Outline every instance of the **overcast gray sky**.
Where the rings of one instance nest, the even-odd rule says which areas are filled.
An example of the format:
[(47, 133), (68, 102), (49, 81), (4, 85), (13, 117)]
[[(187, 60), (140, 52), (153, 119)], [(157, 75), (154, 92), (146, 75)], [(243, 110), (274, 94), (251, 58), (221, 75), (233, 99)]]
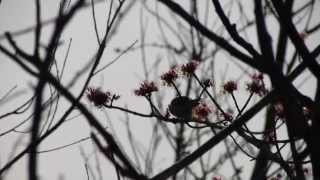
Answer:
[[(114, 91), (122, 96), (118, 103), (121, 107), (126, 105), (131, 109), (146, 113), (149, 113), (148, 105), (144, 99), (134, 96), (133, 90), (138, 87), (139, 83), (145, 79), (143, 72), (143, 65), (141, 59), (141, 54), (139, 50), (125, 54), (106, 70), (96, 76), (91, 82), (91, 86), (100, 86), (104, 89)], [(94, 55), (98, 47), (94, 30), (91, 9), (87, 8), (78, 13), (63, 34), (61, 40), (62, 45), (58, 49), (56, 56), (59, 68), (61, 67), (70, 39), (72, 39), (70, 51), (62, 83), (67, 85), (76, 72), (83, 68)], [(92, 154), (93, 150), (91, 141), (86, 141), (62, 150), (40, 154), (40, 176), (47, 180), (56, 179), (62, 175), (67, 179), (86, 179), (84, 160), (80, 153), (82, 148), (87, 155)], [(120, 26), (119, 30), (116, 35), (108, 44), (102, 59), (101, 67), (112, 61), (118, 54), (113, 52), (116, 47), (126, 48), (137, 40), (136, 46), (141, 42), (140, 22), (146, 27), (146, 38), (148, 43), (160, 40), (160, 34), (155, 19), (146, 12), (138, 1)], [(1, 104), (0, 115), (24, 102), (32, 95), (36, 81), (11, 60), (0, 54), (0, 98), (10, 89), (16, 87), (14, 93), (9, 100)], [(2, 34), (7, 31), (14, 32), (35, 25), (35, 4), (33, 0), (2, 0), (0, 7), (0, 44), (8, 45)], [(90, 128), (84, 118), (80, 116), (71, 121), (66, 122), (64, 126), (41, 144), (40, 150), (48, 149), (73, 142), (89, 135)], [(4, 165), (8, 160), (17, 140), (21, 139), (15, 152), (20, 152), (28, 141), (28, 135), (13, 132), (0, 138), (0, 166)], [(148, 144), (151, 132), (151, 126), (150, 119), (146, 119), (130, 116), (133, 133), (143, 145)], [(107, 111), (115, 127), (117, 136), (124, 147), (128, 148), (128, 141), (126, 135), (126, 130), (123, 125), (124, 114), (117, 111)], [(169, 67), (165, 51), (152, 48), (147, 48), (147, 66), (151, 67), (161, 56), (162, 61), (156, 69), (158, 73), (164, 72)], [(59, 0), (41, 0), (42, 20), (47, 20), (56, 16), (59, 6)], [(6, 176), (6, 179), (26, 179), (26, 157), (16, 163)], [(101, 37), (105, 27), (107, 10), (105, 2), (95, 5), (99, 32)], [(29, 33), (14, 37), (18, 45), (29, 52), (33, 52), (33, 33)], [(158, 159), (157, 172), (171, 164), (171, 157), (166, 154), (168, 144), (162, 144), (160, 152), (164, 153)], [(22, 121), (24, 117), (19, 116), (0, 121), (0, 132), (4, 132)], [(115, 179), (114, 170), (105, 159), (100, 159), (103, 168), (103, 174), (106, 179)], [(52, 25), (43, 27), (41, 43), (46, 44), (52, 29)], [(84, 98), (82, 101), (89, 106), (98, 118), (106, 120), (104, 110), (93, 108)], [(313, 95), (312, 88), (314, 81), (308, 78), (302, 89), (306, 94)], [(228, 74), (228, 79), (237, 78), (242, 72), (236, 69), (231, 62), (229, 71), (234, 73)], [(78, 93), (83, 84), (83, 77), (70, 89), (74, 94)], [(307, 45), (312, 49), (319, 40), (319, 34), (317, 37), (307, 38)], [(164, 105), (168, 104), (173, 92), (163, 86), (162, 91), (166, 91), (167, 96), (163, 100)], [(68, 104), (62, 100), (58, 110), (58, 115), (64, 111)], [(247, 158), (239, 157), (243, 159), (243, 164), (249, 167), (254, 164)], [(221, 63), (217, 70), (221, 74), (225, 69), (225, 63)], [(17, 129), (21, 131), (27, 130), (29, 123)], [(151, 81), (159, 77), (152, 72), (150, 76)], [(299, 84), (307, 77), (308, 73), (295, 83)], [(226, 168), (221, 172), (228, 173), (230, 169)], [(90, 160), (94, 164), (95, 158), (91, 156)], [(248, 38), (254, 42), (254, 36)], [(244, 172), (244, 177), (250, 175)], [(166, 10), (162, 5), (162, 11)], [(275, 31), (271, 25), (271, 31)], [(71, 115), (77, 115), (76, 111)], [(128, 150), (128, 154), (132, 153)]]

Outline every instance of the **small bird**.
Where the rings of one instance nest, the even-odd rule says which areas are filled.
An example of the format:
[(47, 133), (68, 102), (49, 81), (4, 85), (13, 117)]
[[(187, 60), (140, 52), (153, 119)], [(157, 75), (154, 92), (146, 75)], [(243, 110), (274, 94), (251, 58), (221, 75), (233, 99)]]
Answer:
[(199, 104), (200, 98), (195, 99), (193, 100), (186, 96), (178, 96), (172, 100), (169, 106), (169, 109), (170, 113), (178, 118), (179, 118), (183, 119), (187, 121), (191, 120), (192, 116), (192, 109)]

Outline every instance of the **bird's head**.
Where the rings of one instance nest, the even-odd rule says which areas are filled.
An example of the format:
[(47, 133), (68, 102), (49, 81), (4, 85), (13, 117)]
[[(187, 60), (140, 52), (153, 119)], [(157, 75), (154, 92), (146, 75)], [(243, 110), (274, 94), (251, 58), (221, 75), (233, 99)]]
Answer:
[(171, 102), (169, 106), (169, 110), (171, 114), (179, 118), (184, 118), (188, 116), (192, 113), (192, 108), (198, 105), (200, 100), (200, 98), (194, 99), (190, 99), (189, 97), (185, 96), (181, 96), (174, 98)]

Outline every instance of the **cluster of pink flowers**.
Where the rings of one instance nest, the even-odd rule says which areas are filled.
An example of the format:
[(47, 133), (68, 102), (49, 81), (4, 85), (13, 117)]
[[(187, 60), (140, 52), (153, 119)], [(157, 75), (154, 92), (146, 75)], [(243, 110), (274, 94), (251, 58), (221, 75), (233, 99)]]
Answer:
[[(263, 80), (264, 80), (263, 76), (264, 75), (260, 73), (256, 73), (251, 76), (251, 81), (246, 84), (246, 89), (250, 92), (257, 95), (262, 96), (269, 92), (268, 91)], [(223, 91), (226, 93), (232, 93), (238, 89), (238, 85), (237, 85), (236, 81), (230, 80), (231, 81), (227, 81), (223, 86)]]
[(141, 83), (139, 88), (134, 91), (134, 93), (138, 96), (150, 96), (152, 92), (154, 92), (158, 91), (158, 87), (156, 86), (154, 82), (150, 82), (144, 81), (145, 82)]
[[(178, 77), (179, 71), (186, 76), (192, 76), (195, 72), (200, 62), (194, 58), (191, 62), (184, 64), (179, 67), (175, 66), (170, 69), (159, 77), (165, 84), (169, 86), (174, 84), (174, 82)], [(115, 95), (109, 92), (103, 92), (98, 88), (88, 88), (87, 97), (96, 107), (101, 107), (111, 101), (118, 99), (120, 96)], [(267, 91), (264, 84), (263, 80), (263, 76), (260, 72), (260, 74), (253, 74), (251, 77), (251, 82), (247, 84), (247, 90), (260, 96), (264, 95)], [(150, 97), (152, 93), (158, 91), (157, 85), (153, 82), (144, 81), (140, 85), (140, 87), (134, 90), (135, 95), (139, 96)], [(193, 108), (193, 114), (195, 117), (195, 119), (201, 120), (208, 117), (212, 110), (203, 102)], [(223, 86), (224, 92), (228, 93), (232, 93), (238, 89), (238, 84), (234, 81), (231, 80), (226, 82)], [(227, 112), (223, 113), (218, 113), (218, 116), (222, 118), (225, 121), (231, 122), (233, 119), (232, 113)], [(213, 81), (207, 79), (201, 82), (205, 88), (213, 86)], [(275, 106), (276, 111), (278, 115), (282, 117), (283, 109), (280, 104)]]
[(193, 61), (190, 62), (186, 64), (183, 64), (181, 67), (181, 71), (183, 75), (191, 76), (195, 71), (197, 67), (199, 64), (199, 62), (193, 60)]
[(116, 100), (120, 98), (120, 96), (112, 93), (108, 91), (104, 92), (99, 89), (101, 88), (97, 88), (89, 87), (87, 90), (86, 95), (89, 101), (91, 102), (96, 106), (100, 108), (101, 107), (109, 102), (113, 100)]
[(233, 91), (236, 91), (238, 87), (237, 88), (237, 83), (236, 82), (231, 80), (231, 81), (226, 82), (223, 86), (224, 92), (227, 93), (233, 93)]
[(253, 74), (251, 77), (251, 82), (247, 83), (247, 90), (252, 93), (255, 94), (259, 95), (260, 96), (264, 96), (267, 92), (268, 94), (268, 91), (265, 86), (265, 84), (263, 80), (263, 74), (259, 73), (260, 74)]
[(208, 117), (209, 115), (212, 111), (208, 106), (206, 103), (202, 102), (201, 101), (198, 105), (193, 108), (193, 114), (194, 118), (198, 120), (202, 120)]
[(181, 65), (180, 67), (176, 66), (175, 66), (172, 68), (167, 72), (166, 72), (160, 76), (161, 80), (167, 85), (171, 86), (178, 77), (179, 72), (183, 73), (182, 74), (182, 75), (191, 76), (195, 71), (200, 62), (193, 60), (191, 62)]
[(175, 68), (171, 68), (169, 71), (161, 75), (161, 77), (160, 77), (163, 82), (167, 85), (169, 86), (173, 84), (174, 82), (178, 77), (177, 69)]

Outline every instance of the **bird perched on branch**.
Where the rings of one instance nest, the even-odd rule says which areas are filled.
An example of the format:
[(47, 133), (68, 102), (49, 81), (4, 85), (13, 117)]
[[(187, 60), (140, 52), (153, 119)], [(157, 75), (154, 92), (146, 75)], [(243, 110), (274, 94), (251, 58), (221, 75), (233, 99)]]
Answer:
[(192, 109), (199, 104), (200, 98), (194, 99), (190, 99), (189, 97), (185, 96), (178, 96), (172, 100), (169, 106), (169, 109), (170, 113), (178, 118), (184, 119), (184, 120), (188, 121), (192, 119)]

